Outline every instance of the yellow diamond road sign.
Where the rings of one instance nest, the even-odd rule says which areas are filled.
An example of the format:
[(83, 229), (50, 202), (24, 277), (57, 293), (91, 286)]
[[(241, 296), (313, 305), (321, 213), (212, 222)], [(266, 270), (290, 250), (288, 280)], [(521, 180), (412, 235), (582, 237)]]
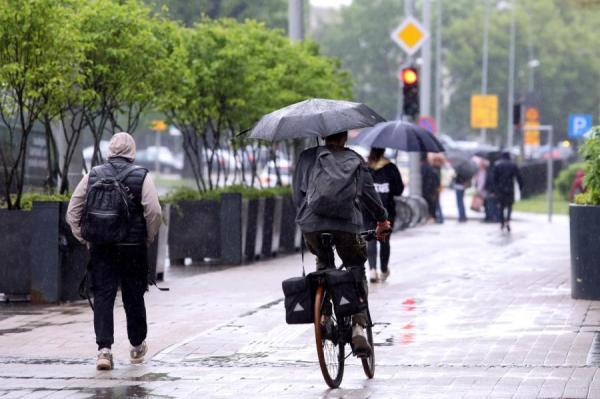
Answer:
[(411, 55), (418, 51), (424, 42), (428, 39), (429, 35), (428, 31), (419, 23), (419, 21), (412, 17), (407, 17), (391, 34), (392, 40), (398, 44), (405, 52)]

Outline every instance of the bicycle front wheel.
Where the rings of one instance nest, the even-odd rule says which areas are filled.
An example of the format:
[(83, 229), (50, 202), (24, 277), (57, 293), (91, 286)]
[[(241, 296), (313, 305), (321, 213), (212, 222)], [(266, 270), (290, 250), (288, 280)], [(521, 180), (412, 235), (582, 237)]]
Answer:
[(370, 322), (366, 329), (367, 336), (368, 342), (371, 348), (371, 352), (370, 356), (362, 359), (362, 363), (365, 374), (369, 379), (373, 379), (375, 372), (375, 349), (374, 345), (373, 340), (372, 326)]
[[(326, 313), (331, 313), (331, 301), (326, 297), (325, 288), (321, 283), (316, 290), (314, 309), (314, 323), (317, 353), (322, 374), (327, 385), (332, 388), (337, 388), (341, 383), (343, 377), (345, 356), (343, 339), (340, 332), (340, 328), (334, 314), (327, 315)], [(330, 318), (330, 321), (323, 326), (322, 317)], [(326, 302), (330, 302), (326, 307)]]

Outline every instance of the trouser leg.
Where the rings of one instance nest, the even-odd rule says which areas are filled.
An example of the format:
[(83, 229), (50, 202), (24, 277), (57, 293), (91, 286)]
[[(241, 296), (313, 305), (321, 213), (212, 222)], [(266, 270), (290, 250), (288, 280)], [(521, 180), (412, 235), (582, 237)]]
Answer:
[(368, 261), (370, 270), (375, 270), (377, 265), (377, 241), (373, 240), (367, 243)]
[(459, 221), (465, 221), (466, 219), (466, 214), (464, 202), (464, 196), (465, 190), (457, 189), (456, 192), (457, 205), (459, 216)]
[(389, 237), (387, 241), (380, 242), (380, 263), (381, 271), (385, 274), (388, 270), (388, 266), (390, 257), (391, 249), (389, 239)]
[(507, 223), (511, 221), (512, 211), (512, 207), (513, 205), (510, 201), (507, 205), (507, 214), (506, 221)]
[(140, 345), (146, 338), (147, 334), (147, 325), (144, 295), (147, 289), (147, 273), (148, 269), (145, 250), (145, 246), (133, 246), (121, 248), (121, 265), (122, 269), (121, 286), (123, 303), (126, 315), (128, 337), (131, 345), (136, 346)]
[(93, 248), (90, 250), (91, 262), (91, 277), (92, 285), (91, 289), (94, 296), (94, 327), (98, 349), (105, 348), (110, 348), (114, 342), (114, 319), (113, 312), (115, 299), (118, 287), (118, 277), (116, 265), (116, 251), (114, 247), (108, 247), (106, 248)]

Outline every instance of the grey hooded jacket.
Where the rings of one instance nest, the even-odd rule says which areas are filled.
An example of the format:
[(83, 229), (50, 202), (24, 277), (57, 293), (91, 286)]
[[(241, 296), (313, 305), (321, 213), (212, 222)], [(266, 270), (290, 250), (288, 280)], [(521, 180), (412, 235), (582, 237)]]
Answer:
[[(296, 221), (304, 233), (323, 231), (342, 231), (352, 233), (359, 233), (364, 229), (361, 209), (355, 204), (347, 204), (355, 209), (351, 220), (324, 217), (316, 214), (307, 206), (306, 195), (308, 188), (309, 180), (319, 147), (312, 147), (302, 152), (296, 165), (293, 181), (293, 198), (297, 211)], [(376, 221), (381, 222), (387, 220), (387, 213), (374, 187), (373, 180), (364, 161), (360, 155), (348, 148), (337, 148), (329, 147), (336, 159), (342, 162), (351, 158), (360, 159), (361, 177), (363, 184), (359, 201), (362, 206)]]

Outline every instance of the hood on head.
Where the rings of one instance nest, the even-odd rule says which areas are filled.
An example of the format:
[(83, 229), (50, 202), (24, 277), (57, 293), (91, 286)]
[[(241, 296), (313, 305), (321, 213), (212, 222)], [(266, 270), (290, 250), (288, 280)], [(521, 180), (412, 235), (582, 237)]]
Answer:
[(127, 159), (131, 161), (135, 161), (136, 151), (136, 146), (135, 142), (133, 138), (129, 133), (125, 132), (121, 132), (113, 135), (109, 143), (108, 150), (108, 158), (122, 157)]

